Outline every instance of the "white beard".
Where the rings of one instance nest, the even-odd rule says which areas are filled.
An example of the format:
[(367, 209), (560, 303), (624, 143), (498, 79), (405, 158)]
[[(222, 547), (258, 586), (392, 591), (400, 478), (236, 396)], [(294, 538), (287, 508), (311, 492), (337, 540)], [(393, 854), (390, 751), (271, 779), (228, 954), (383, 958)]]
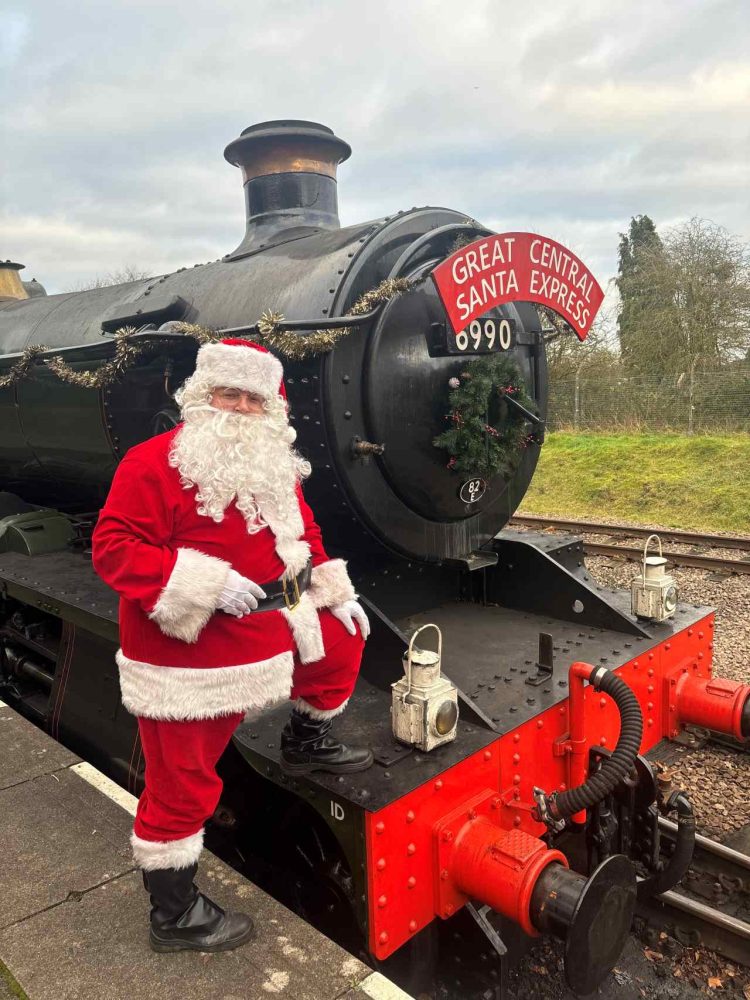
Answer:
[(243, 414), (215, 409), (203, 402), (183, 402), (183, 425), (176, 435), (169, 458), (170, 465), (178, 469), (184, 489), (196, 487), (197, 512), (219, 523), (234, 499), (245, 518), (249, 535), (270, 526), (276, 536), (276, 549), (289, 570), (298, 573), (306, 561), (310, 549), (299, 540), (304, 528), (296, 495), (296, 485), (310, 473), (310, 465), (292, 447), (297, 432), (289, 425), (285, 404), (279, 396), (266, 400), (264, 415)]

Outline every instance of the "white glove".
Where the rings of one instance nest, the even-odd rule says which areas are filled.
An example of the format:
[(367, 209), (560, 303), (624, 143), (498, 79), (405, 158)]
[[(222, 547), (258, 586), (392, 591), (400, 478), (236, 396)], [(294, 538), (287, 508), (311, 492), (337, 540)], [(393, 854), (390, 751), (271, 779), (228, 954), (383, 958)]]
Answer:
[(217, 609), (237, 617), (241, 617), (258, 608), (258, 600), (266, 597), (266, 593), (260, 586), (230, 568), (225, 585), (218, 598)]
[(351, 635), (355, 635), (356, 631), (354, 621), (358, 623), (360, 630), (363, 639), (367, 639), (370, 633), (370, 624), (365, 612), (361, 605), (355, 600), (348, 600), (341, 604), (334, 607), (330, 608), (331, 613), (342, 622), (346, 629)]

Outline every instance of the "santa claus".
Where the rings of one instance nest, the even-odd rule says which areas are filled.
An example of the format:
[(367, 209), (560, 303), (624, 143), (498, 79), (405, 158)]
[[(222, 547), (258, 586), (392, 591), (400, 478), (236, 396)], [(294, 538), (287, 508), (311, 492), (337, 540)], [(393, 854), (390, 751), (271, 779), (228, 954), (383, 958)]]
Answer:
[(292, 697), (291, 717), (281, 734), (281, 767), (289, 773), (361, 771), (373, 763), (371, 750), (344, 746), (329, 734), (332, 718), (344, 710), (355, 683), (370, 623), (356, 598), (344, 561), (327, 557), (319, 528), (300, 488), (311, 467), (293, 448), (296, 433), (289, 423), (281, 362), (268, 351), (248, 341), (228, 339), (200, 347), (194, 372), (176, 396), (184, 420), (177, 428), (132, 448), (120, 463), (93, 536), (93, 560), (96, 571), (120, 596), (120, 645), (117, 655), (123, 704), (137, 717), (146, 763), (145, 787), (137, 808), (131, 845), (152, 902), (150, 941), (156, 951), (232, 949), (248, 940), (254, 929), (249, 915), (226, 913), (192, 884), (203, 842), (203, 825), (216, 808), (222, 787), (215, 766), (243, 716)]

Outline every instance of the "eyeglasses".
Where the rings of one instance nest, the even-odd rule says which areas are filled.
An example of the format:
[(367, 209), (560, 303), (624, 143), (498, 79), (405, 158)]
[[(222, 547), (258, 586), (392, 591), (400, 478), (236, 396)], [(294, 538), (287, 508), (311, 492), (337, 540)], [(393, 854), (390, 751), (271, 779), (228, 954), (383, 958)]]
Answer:
[(248, 404), (256, 404), (263, 405), (266, 399), (258, 393), (250, 392), (229, 387), (215, 387), (213, 393), (219, 398), (224, 401), (238, 403), (244, 398)]

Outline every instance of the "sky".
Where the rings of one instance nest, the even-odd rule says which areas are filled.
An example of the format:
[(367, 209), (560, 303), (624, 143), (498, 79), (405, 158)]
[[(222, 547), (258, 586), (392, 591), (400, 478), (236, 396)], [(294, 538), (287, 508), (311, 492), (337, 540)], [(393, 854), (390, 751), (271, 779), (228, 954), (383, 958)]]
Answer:
[(647, 213), (661, 229), (695, 216), (708, 218), (750, 243), (750, 3), (746, 0), (523, 0), (311, 0), (229, 0), (165, 2), (161, 0), (0, 0), (0, 258), (19, 261), (53, 294), (128, 266), (157, 274), (224, 256), (240, 242), (245, 223), (240, 173), (223, 159), (223, 148), (250, 123), (292, 117), (323, 122), (353, 147), (352, 157), (338, 169), (341, 224), (352, 224), (423, 204), (452, 207), (498, 231), (529, 230), (555, 238), (581, 256), (605, 287), (616, 272), (618, 239), (633, 215)]

